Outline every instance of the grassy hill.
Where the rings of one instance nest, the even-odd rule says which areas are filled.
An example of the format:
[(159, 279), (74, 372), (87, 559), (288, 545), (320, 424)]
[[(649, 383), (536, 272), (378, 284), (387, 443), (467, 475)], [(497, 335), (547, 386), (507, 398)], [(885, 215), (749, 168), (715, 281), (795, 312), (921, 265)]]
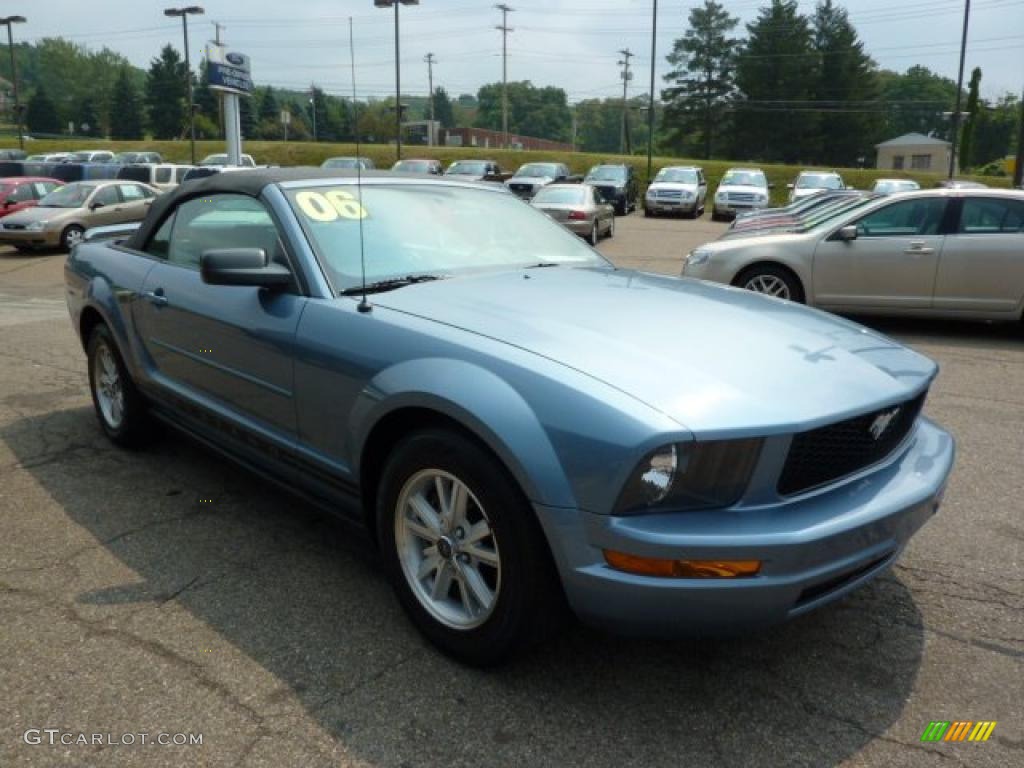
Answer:
[[(555, 161), (567, 163), (574, 173), (585, 173), (592, 165), (603, 162), (627, 162), (633, 164), (641, 181), (646, 180), (646, 157), (608, 154), (570, 153), (447, 147), (403, 146), (403, 157), (436, 158), (446, 165), (454, 160), (466, 158), (486, 158), (496, 160), (505, 170), (513, 170), (523, 163), (535, 161)], [(300, 165), (319, 165), (326, 157), (355, 155), (355, 145), (339, 143), (249, 141), (244, 143), (244, 151), (252, 155), (258, 163), (287, 166)], [(115, 151), (144, 150), (159, 151), (169, 162), (189, 162), (189, 143), (184, 141), (130, 141), (72, 140), (38, 140), (27, 142), (25, 148), (31, 154), (89, 148), (109, 148)], [(772, 193), (773, 203), (782, 204), (787, 196), (786, 184), (791, 183), (803, 167), (777, 164), (762, 164), (656, 156), (653, 160), (653, 173), (668, 165), (692, 164), (703, 167), (712, 190), (728, 168), (740, 165), (761, 167), (775, 186)], [(838, 169), (848, 184), (858, 188), (869, 188), (875, 179), (895, 176), (915, 179), (925, 188), (935, 186), (945, 175), (858, 169)], [(388, 145), (361, 145), (361, 154), (372, 159), (379, 168), (389, 168), (395, 160), (395, 147)], [(198, 160), (210, 153), (225, 151), (222, 141), (198, 141), (196, 150)], [(1008, 178), (969, 176), (993, 187), (1007, 187), (1011, 184)]]

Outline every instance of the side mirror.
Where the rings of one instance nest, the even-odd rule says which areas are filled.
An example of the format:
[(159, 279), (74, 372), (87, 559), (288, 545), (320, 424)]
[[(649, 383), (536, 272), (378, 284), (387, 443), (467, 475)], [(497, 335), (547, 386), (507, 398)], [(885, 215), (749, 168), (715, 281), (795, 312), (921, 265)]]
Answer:
[(265, 251), (260, 248), (230, 248), (209, 250), (202, 254), (200, 262), (201, 276), (204, 282), (213, 285), (249, 286), (274, 288), (289, 286), (292, 282), (292, 273), (281, 264), (269, 262)]
[(96, 210), (105, 207), (104, 203), (99, 201), (95, 201), (89, 205), (89, 210)]
[(6, 208), (10, 207), (16, 204), (14, 200), (7, 199), (3, 201), (3, 207)]
[(790, 183), (789, 182), (786, 186), (787, 189), (790, 190), (794, 189), (794, 184)]
[(857, 225), (847, 225), (838, 230), (837, 234), (838, 240), (849, 242), (857, 239), (858, 235)]

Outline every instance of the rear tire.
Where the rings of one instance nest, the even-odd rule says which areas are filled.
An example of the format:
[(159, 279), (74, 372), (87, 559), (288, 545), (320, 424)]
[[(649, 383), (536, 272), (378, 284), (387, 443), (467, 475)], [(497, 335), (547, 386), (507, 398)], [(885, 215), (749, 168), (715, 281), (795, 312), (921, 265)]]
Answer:
[(87, 343), (87, 352), (90, 390), (98, 420), (103, 431), (112, 442), (124, 447), (135, 448), (144, 445), (152, 440), (156, 432), (147, 411), (147, 406), (130, 377), (112, 335), (106, 325), (99, 323), (93, 330)]
[(383, 563), (403, 609), (420, 632), (442, 652), (473, 666), (494, 665), (524, 650), (551, 631), (553, 618), (565, 615), (564, 598), (545, 538), (527, 500), (504, 468), (478, 444), (455, 431), (432, 429), (412, 434), (397, 446), (387, 463), (380, 482), (376, 518)]
[(591, 230), (589, 234), (586, 239), (592, 246), (596, 246), (599, 240), (598, 227), (597, 219), (595, 218), (592, 224)]

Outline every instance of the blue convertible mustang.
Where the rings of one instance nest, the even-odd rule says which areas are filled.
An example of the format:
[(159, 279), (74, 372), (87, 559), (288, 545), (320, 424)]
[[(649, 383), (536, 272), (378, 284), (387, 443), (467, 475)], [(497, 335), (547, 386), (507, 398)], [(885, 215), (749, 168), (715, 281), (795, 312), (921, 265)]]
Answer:
[(152, 418), (174, 425), (272, 480), (368, 527), (402, 605), (418, 628), (443, 650), (471, 664), (495, 663), (533, 641), (566, 604), (583, 619), (627, 632), (698, 633), (758, 626), (800, 615), (852, 591), (890, 566), (913, 534), (937, 509), (955, 455), (952, 437), (920, 414), (936, 365), (892, 341), (832, 315), (748, 292), (694, 281), (617, 269), (555, 222), (500, 189), (453, 180), (366, 174), (363, 179), (310, 169), (269, 169), (220, 174), (183, 185), (156, 202), (144, 223), (125, 240), (81, 243), (67, 259), (66, 280), (70, 316), (88, 355), (89, 382), (101, 428), (116, 443), (135, 446), (152, 434)]

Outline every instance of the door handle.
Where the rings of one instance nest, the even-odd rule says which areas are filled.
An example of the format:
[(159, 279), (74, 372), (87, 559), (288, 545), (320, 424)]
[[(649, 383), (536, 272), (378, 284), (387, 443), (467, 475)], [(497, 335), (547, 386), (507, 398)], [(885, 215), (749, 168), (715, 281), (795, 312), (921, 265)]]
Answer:
[(934, 248), (926, 247), (923, 241), (912, 241), (909, 246), (903, 252), (908, 255), (928, 255), (934, 253)]
[(165, 295), (162, 288), (158, 288), (154, 291), (147, 291), (142, 293), (141, 296), (152, 304), (157, 307), (162, 307), (168, 305), (168, 300)]

